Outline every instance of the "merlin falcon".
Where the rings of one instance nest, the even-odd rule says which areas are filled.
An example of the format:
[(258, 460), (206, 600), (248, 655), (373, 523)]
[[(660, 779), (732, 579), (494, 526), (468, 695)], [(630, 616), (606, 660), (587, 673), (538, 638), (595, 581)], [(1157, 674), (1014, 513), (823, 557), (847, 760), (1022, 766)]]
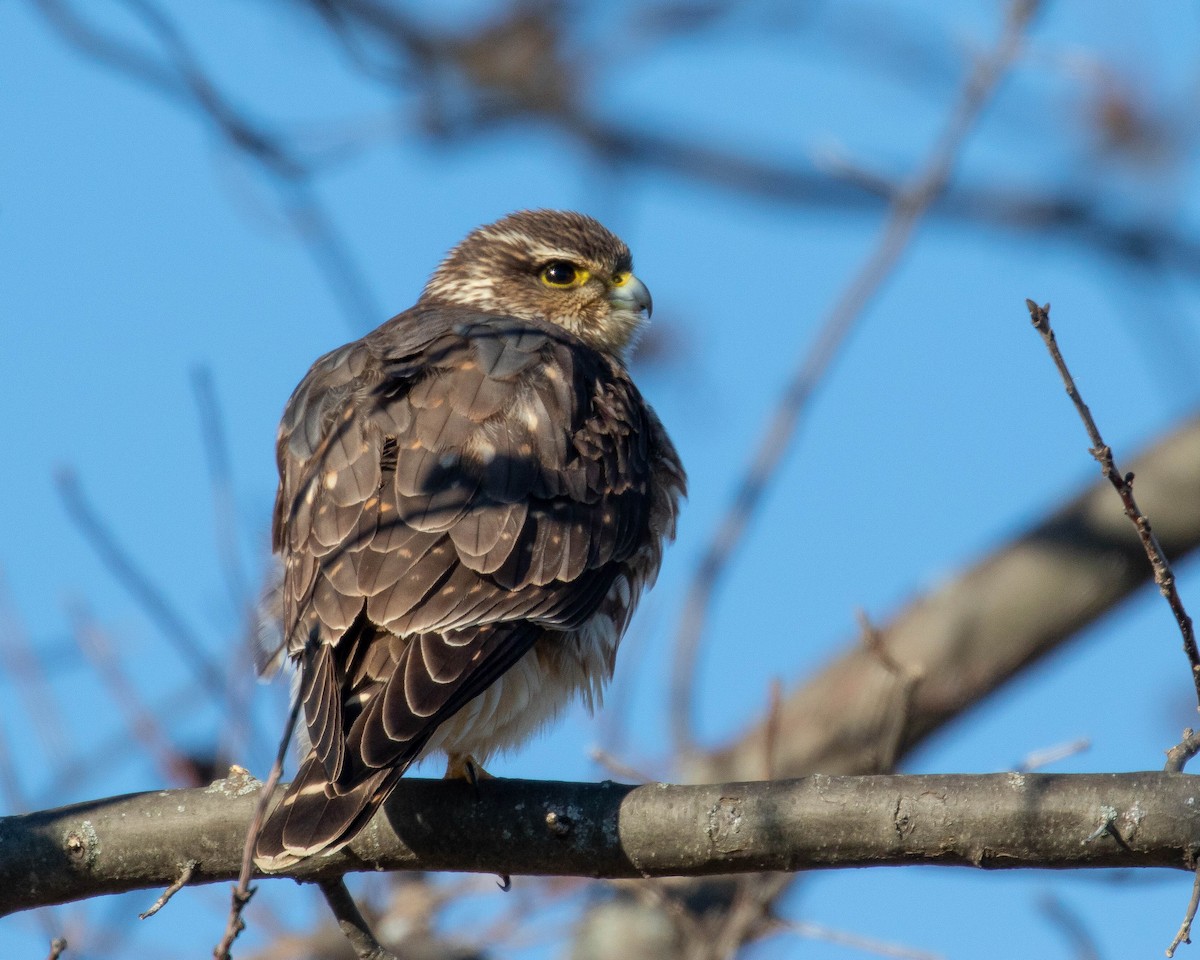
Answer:
[(282, 558), (283, 643), (299, 671), (298, 684), (310, 745), (293, 782), (268, 816), (256, 842), (256, 863), (268, 871), (342, 848), (365, 825), (411, 764), (436, 751), (448, 755), (447, 775), (470, 776), (487, 756), (522, 743), (578, 696), (590, 707), (599, 700), (638, 599), (657, 577), (664, 543), (672, 538), (686, 478), (673, 445), (629, 376), (625, 360), (652, 306), (648, 289), (634, 276), (628, 247), (594, 219), (576, 212), (520, 211), (472, 232), (441, 262), (414, 307), (317, 360), (290, 398), (280, 426), (276, 456), (280, 477), (273, 522), (273, 546)]

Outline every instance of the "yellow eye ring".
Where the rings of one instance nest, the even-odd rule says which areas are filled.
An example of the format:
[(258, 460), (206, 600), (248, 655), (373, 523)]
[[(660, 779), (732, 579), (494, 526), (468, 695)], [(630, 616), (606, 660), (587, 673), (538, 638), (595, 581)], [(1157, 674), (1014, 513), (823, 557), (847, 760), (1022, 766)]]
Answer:
[(565, 260), (553, 260), (543, 266), (539, 273), (540, 280), (547, 286), (557, 289), (567, 289), (583, 285), (590, 277), (589, 272), (573, 263)]

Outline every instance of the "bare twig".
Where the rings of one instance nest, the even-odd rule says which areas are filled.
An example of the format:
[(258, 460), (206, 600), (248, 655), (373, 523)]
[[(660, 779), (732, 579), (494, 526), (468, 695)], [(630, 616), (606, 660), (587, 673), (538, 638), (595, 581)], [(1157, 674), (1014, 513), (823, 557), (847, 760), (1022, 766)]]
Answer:
[(1091, 740), (1087, 737), (1032, 751), (1017, 765), (1016, 770), (1020, 772), (1030, 772), (1088, 750), (1091, 746)]
[(1040, 306), (1027, 298), (1026, 303), (1034, 326), (1040, 334), (1059, 372), (1067, 392), (1084, 424), (1092, 445), (1090, 452), (1101, 466), (1103, 476), (1110, 482), (1120, 496), (1126, 515), (1134, 525), (1153, 570), (1155, 581), (1171, 609), (1183, 639), (1183, 647), (1189, 663), (1198, 703), (1200, 705), (1200, 650), (1197, 646), (1192, 620), (1188, 614), (1178, 593), (1174, 572), (1147, 518), (1137, 505), (1133, 492), (1134, 473), (1121, 474), (1116, 466), (1111, 448), (1104, 442), (1089, 409), (1082, 399), (1060, 350), (1050, 323), (1049, 304)]
[(1061, 931), (1073, 947), (1073, 960), (1099, 960), (1099, 953), (1094, 938), (1077, 915), (1057, 897), (1048, 893), (1039, 898), (1039, 907), (1041, 911), (1052, 924)]
[(62, 468), (56, 478), (60, 495), (70, 517), (120, 584), (128, 591), (192, 670), (213, 699), (220, 703), (228, 703), (228, 694), (222, 672), (200, 638), (189, 628), (184, 619), (171, 605), (162, 589), (157, 586), (117, 541), (115, 536), (86, 499), (74, 471)]
[(716, 960), (737, 955), (743, 947), (771, 931), (773, 923), (771, 905), (791, 883), (793, 877), (784, 873), (761, 873), (736, 878), (733, 893), (726, 910), (710, 914), (708, 926), (716, 926), (715, 930), (709, 930), (702, 948), (699, 944), (696, 953)]
[(382, 315), (357, 264), (311, 186), (312, 163), (300, 157), (284, 137), (246, 116), (212, 79), (175, 25), (157, 6), (147, 0), (124, 0), (124, 4), (159, 46), (155, 57), (95, 25), (61, 0), (36, 0), (37, 6), (60, 34), (80, 51), (141, 82), (149, 88), (197, 112), (212, 123), (230, 145), (265, 171), (278, 191), (280, 203), (297, 236), (303, 241), (341, 307), (349, 327), (359, 333), (364, 323)]
[(382, 946), (375, 937), (365, 919), (355, 903), (342, 877), (318, 881), (318, 885), (338, 924), (359, 960), (400, 960), (396, 955)]
[(211, 370), (205, 365), (196, 365), (190, 373), (201, 427), (212, 495), (215, 533), (219, 565), (224, 577), (232, 610), (242, 628), (241, 635), (246, 639), (235, 647), (236, 653), (230, 657), (226, 683), (230, 703), (222, 735), (222, 752), (230, 756), (238, 755), (240, 746), (248, 746), (253, 738), (249, 701), (254, 672), (253, 626), (255, 622), (256, 604), (241, 558), (231, 462), (225, 428)]
[(656, 778), (632, 766), (610, 752), (599, 748), (592, 748), (589, 752), (589, 758), (609, 773), (621, 778), (624, 782), (641, 783), (654, 782)]
[(110, 694), (112, 700), (124, 716), (126, 726), (131, 734), (154, 759), (168, 782), (196, 786), (195, 764), (176, 747), (157, 714), (144, 703), (140, 694), (124, 669), (107, 635), (95, 622), (81, 602), (71, 605), (70, 613), (76, 644)]
[(1167, 760), (1164, 766), (1164, 772), (1182, 772), (1187, 763), (1200, 752), (1200, 734), (1189, 728), (1185, 728), (1180, 742), (1167, 751)]
[(892, 199), (888, 216), (874, 247), (833, 306), (816, 339), (793, 374), (761, 440), (757, 450), (703, 557), (687, 595), (676, 639), (671, 684), (672, 732), (677, 748), (686, 755), (693, 750), (692, 699), (700, 643), (717, 589), (798, 429), (811, 396), (828, 373), (850, 331), (898, 265), (922, 216), (946, 189), (967, 138), (1019, 52), (1026, 28), (1039, 6), (1038, 0), (1013, 0), (1004, 33), (992, 53), (978, 63), (965, 84), (946, 127), (917, 176)]
[(190, 881), (199, 861), (192, 858), (182, 865), (179, 875), (173, 883), (165, 889), (162, 895), (144, 912), (139, 914), (139, 919), (144, 920), (154, 915), (166, 905), (174, 895)]
[(1191, 929), (1200, 905), (1200, 869), (1198, 867), (1187, 909), (1181, 925), (1165, 952), (1167, 958), (1172, 958), (1180, 944), (1184, 943), (1191, 944)]
[(224, 934), (212, 953), (217, 960), (229, 960), (229, 949), (245, 926), (241, 915), (255, 892), (249, 883), (253, 873), (253, 860), (255, 844), (276, 786), (281, 778), (284, 761), (301, 706), (301, 700), (298, 694), (294, 699), (272, 768), (259, 793), (252, 818), (245, 835), (237, 884), (231, 893), (231, 905)]
[(44, 664), (9, 593), (6, 581), (0, 575), (0, 658), (4, 664), (8, 680), (16, 690), (40, 740), (49, 766), (58, 766), (65, 756), (68, 739), (63, 726), (63, 712), (60, 708)]
[(775, 761), (781, 723), (782, 693), (782, 683), (778, 677), (773, 677), (770, 682), (768, 693), (768, 703), (763, 743), (763, 757), (764, 779), (774, 779), (776, 765)]
[(908, 666), (900, 663), (888, 649), (881, 632), (869, 619), (864, 611), (859, 610), (857, 614), (864, 646), (896, 680), (898, 687), (896, 695), (885, 701), (885, 722), (883, 726), (879, 756), (876, 769), (882, 772), (890, 772), (894, 770), (902, 750), (909, 724), (915, 692), (924, 675), (924, 671), (918, 666)]
[(51, 940), (50, 950), (47, 960), (59, 960), (68, 947), (68, 941), (64, 938), (58, 937)]
[(831, 928), (824, 925), (806, 921), (790, 922), (777, 922), (776, 929), (807, 939), (831, 943), (894, 960), (944, 960), (943, 955), (915, 949), (866, 937), (856, 934)]
[(221, 568), (232, 608), (240, 619), (247, 619), (253, 604), (252, 593), (243, 566), (238, 541), (238, 529), (228, 442), (211, 369), (203, 364), (191, 369), (191, 379), (201, 430), (213, 501), (214, 525)]
[[(843, 165), (824, 165), (801, 158), (777, 163), (695, 137), (673, 135), (589, 114), (584, 107), (591, 98), (573, 91), (542, 99), (527, 97), (519, 87), (534, 69), (526, 67), (509, 71), (509, 100), (521, 104), (514, 120), (533, 119), (552, 124), (579, 141), (605, 164), (656, 170), (718, 190), (809, 210), (833, 210), (842, 214), (870, 216), (893, 202), (904, 187), (887, 178)], [(461, 69), (467, 82), (458, 88), (472, 104), (448, 118), (443, 97), (427, 96), (430, 132), (437, 136), (450, 126), (461, 135), (487, 133), (497, 117), (480, 103), (494, 97), (498, 85), (484, 83), (462, 52), (486, 39), (498, 50), (508, 38), (483, 24), (475, 44), (448, 39), (400, 13), (393, 4), (368, 0), (326, 0), (318, 5), (302, 0), (301, 7), (316, 7), (362, 72), (374, 81), (402, 89), (436, 90), (446, 74)], [(1157, 222), (1132, 222), (1113, 216), (1101, 190), (1094, 195), (1083, 192), (1039, 193), (1020, 187), (1003, 188), (986, 183), (949, 189), (931, 205), (929, 214), (956, 223), (982, 224), (1061, 238), (1143, 268), (1171, 266), (1194, 275), (1200, 270), (1200, 241)], [(911, 67), (914, 59), (909, 40), (897, 41), (899, 24), (893, 22), (885, 32), (892, 61)], [(549, 62), (562, 53), (552, 48), (562, 32), (549, 32), (538, 57)], [(614, 62), (609, 54), (592, 47), (591, 62)], [(509, 61), (527, 65), (532, 60), (509, 52)], [(938, 94), (951, 84), (939, 74)], [(823, 24), (823, 43), (835, 25)], [(332, 154), (340, 158), (348, 153), (348, 144)], [(846, 48), (861, 55), (870, 46)], [(648, 37), (643, 23), (638, 23), (637, 34)], [(927, 31), (920, 28), (917, 32), (927, 41)], [(959, 53), (956, 45), (945, 60)], [(1022, 114), (1022, 130), (1029, 125)]]
[[(896, 661), (923, 665), (926, 679), (916, 688), (903, 750), (907, 752), (969, 710), (1025, 668), (1044, 659), (1151, 580), (1152, 571), (1108, 483), (1099, 477), (1078, 495), (1048, 511), (1008, 542), (926, 595), (907, 604), (881, 624), (889, 651)], [(894, 693), (895, 681), (856, 633), (840, 654), (784, 697), (775, 775), (793, 777), (819, 771), (838, 774), (878, 772), (878, 702)], [(1171, 557), (1196, 553), (1200, 540), (1200, 419), (1198, 415), (1163, 437), (1136, 459), (1142, 500), (1164, 504), (1155, 529)], [(760, 775), (766, 720), (762, 715), (751, 726), (735, 735), (728, 745), (698, 760), (688, 777), (707, 781), (748, 779)]]

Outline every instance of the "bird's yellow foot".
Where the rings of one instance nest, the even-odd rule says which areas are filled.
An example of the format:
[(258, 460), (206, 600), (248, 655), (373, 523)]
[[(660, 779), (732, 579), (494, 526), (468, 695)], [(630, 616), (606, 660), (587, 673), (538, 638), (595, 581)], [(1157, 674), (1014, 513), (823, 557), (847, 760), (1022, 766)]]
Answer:
[(497, 779), (487, 771), (471, 754), (449, 754), (445, 775), (445, 779), (458, 779), (465, 780), (473, 787), (477, 787), (481, 780)]

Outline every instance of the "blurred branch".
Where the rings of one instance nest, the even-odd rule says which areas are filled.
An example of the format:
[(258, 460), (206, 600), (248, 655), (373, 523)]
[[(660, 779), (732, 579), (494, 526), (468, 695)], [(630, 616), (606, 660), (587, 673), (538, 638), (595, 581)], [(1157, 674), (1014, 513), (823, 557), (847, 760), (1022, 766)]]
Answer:
[(990, 55), (979, 62), (966, 82), (946, 126), (913, 181), (893, 198), (888, 216), (876, 244), (834, 304), (810, 351), (803, 357), (768, 424), (756, 452), (703, 557), (688, 592), (675, 642), (675, 656), (671, 683), (672, 731), (676, 747), (685, 755), (692, 750), (692, 698), (699, 647), (716, 592), (771, 481), (794, 440), (810, 398), (827, 375), (846, 338), (867, 307), (895, 271), (923, 215), (947, 187), (969, 135), (1017, 57), (1030, 22), (1040, 6), (1036, 0), (1015, 0), (1009, 8), (1005, 30)]
[[(276, 755), (266, 781), (262, 785), (243, 840), (241, 861), (239, 865), (236, 884), (231, 892), (231, 903), (224, 932), (213, 952), (214, 960), (230, 960), (230, 947), (246, 926), (241, 916), (257, 889), (249, 885), (254, 872), (254, 848), (266, 814), (269, 802), (275, 787), (280, 780), (288, 746), (291, 741), (301, 706), (302, 698), (297, 694), (294, 698), (283, 733), (278, 744)], [(243, 784), (252, 781), (247, 770), (236, 766), (229, 771)]]
[(283, 208), (297, 236), (304, 242), (341, 308), (349, 327), (357, 333), (365, 323), (375, 323), (382, 315), (355, 260), (311, 186), (312, 166), (285, 138), (235, 105), (232, 99), (224, 94), (193, 52), (172, 20), (151, 0), (121, 0), (158, 44), (152, 54), (102, 29), (74, 9), (69, 0), (34, 0), (36, 6), (63, 38), (81, 52), (206, 118), (230, 146), (259, 166), (278, 189)]
[[(578, 66), (607, 62), (601, 42), (568, 38), (563, 22), (570, 5), (513, 3), (499, 6), (500, 15), (462, 36), (447, 36), (407, 16), (402, 7), (382, 0), (280, 0), (280, 5), (311, 11), (365, 77), (394, 91), (422, 96), (424, 132), (433, 139), (484, 135), (499, 122), (550, 124), (607, 162), (660, 171), (729, 193), (805, 210), (871, 215), (896, 202), (906, 187), (887, 177), (841, 166), (825, 170), (803, 158), (777, 161), (714, 146), (710, 136), (680, 137), (587, 113), (586, 105), (593, 102)], [(354, 328), (381, 315), (359, 270), (310, 186), (326, 162), (344, 160), (350, 143), (335, 151), (304, 151), (302, 139), (250, 117), (219, 90), (162, 12), (145, 0), (124, 0), (160, 42), (157, 57), (99, 29), (63, 0), (33, 0), (54, 29), (80, 51), (208, 118), (233, 149), (262, 166), (279, 185), (288, 184), (282, 200)], [(1169, 267), (1200, 278), (1200, 239), (1166, 222), (1113, 212), (1111, 197), (1100, 188), (1094, 194), (1070, 187), (1055, 192), (964, 181), (930, 203), (927, 217), (1048, 236), (1143, 266)], [(910, 66), (909, 40), (889, 28), (882, 41), (893, 43), (892, 62)], [(876, 65), (890, 58), (872, 49), (869, 60)], [(938, 67), (936, 89), (944, 89), (944, 67)], [(866, 11), (864, 19), (877, 27), (880, 15)], [(389, 120), (388, 129), (402, 129), (402, 121)]]
[(126, 729), (122, 734), (126, 747), (130, 747), (130, 736), (156, 763), (167, 783), (190, 785), (206, 782), (198, 777), (199, 765), (175, 745), (158, 715), (145, 703), (135, 683), (125, 670), (111, 640), (82, 603), (75, 603), (69, 610), (75, 639), (80, 652), (91, 666), (124, 719)]
[(166, 639), (190, 668), (212, 698), (219, 703), (227, 703), (229, 696), (222, 671), (201, 640), (187, 625), (184, 619), (172, 606), (164, 593), (135, 562), (118, 542), (87, 500), (73, 471), (64, 468), (57, 476), (57, 485), (68, 514), (121, 585), (132, 595)]
[(396, 955), (382, 946), (375, 937), (365, 919), (352, 898), (342, 878), (333, 878), (317, 882), (339, 926), (359, 960), (400, 960)]
[(191, 371), (191, 379), (201, 430), (212, 495), (218, 564), (223, 574), (232, 609), (239, 623), (241, 639), (228, 659), (226, 686), (229, 705), (223, 737), (223, 752), (230, 757), (251, 746), (251, 690), (254, 674), (254, 634), (256, 610), (253, 593), (243, 566), (239, 544), (236, 503), (227, 436), (211, 368), (198, 364)]
[[(1024, 669), (1055, 650), (1151, 579), (1151, 572), (1139, 542), (1106, 481), (1101, 481), (937, 590), (914, 601), (881, 627), (892, 661), (922, 671), (923, 680), (912, 693), (901, 751), (902, 756)], [(873, 652), (853, 638), (843, 653), (783, 699), (775, 764), (779, 776), (796, 776), (815, 771), (844, 774), (875, 772), (878, 763), (881, 709), (903, 694), (901, 686)], [(1176, 560), (1200, 545), (1200, 418), (1194, 418), (1135, 460), (1141, 504), (1156, 520), (1156, 532), (1167, 556)], [(693, 762), (688, 778), (707, 780), (741, 779), (758, 773), (769, 719), (763, 718), (725, 747)]]
[(1072, 949), (1071, 956), (1073, 960), (1100, 960), (1100, 954), (1093, 936), (1077, 914), (1073, 911), (1060, 899), (1052, 894), (1048, 893), (1039, 898), (1039, 909), (1050, 923), (1061, 932)]
[(221, 570), (225, 579), (231, 606), (240, 620), (246, 622), (252, 614), (253, 594), (243, 567), (239, 546), (237, 515), (227, 437), (211, 369), (208, 365), (195, 365), (191, 371), (191, 381), (200, 424), (213, 501), (214, 525)]
[[(304, 861), (277, 875), (320, 881), (359, 870), (447, 870), (506, 874), (635, 878), (864, 866), (934, 864), (999, 868), (1168, 867), (1191, 870), (1200, 835), (1196, 779), (1184, 774), (1146, 772), (1125, 774), (1024, 774), (834, 777), (693, 786), (590, 784), (495, 780), (472, 787), (442, 780), (407, 780), (348, 850)], [(246, 829), (258, 800), (258, 782), (244, 777), (216, 782), (207, 788), (135, 794), (0, 820), (0, 915), (51, 903), (173, 883), (184, 860), (196, 860), (193, 884), (232, 879), (240, 868)]]
[[(50, 680), (50, 674), (9, 593), (6, 579), (0, 572), (0, 661), (4, 664), (7, 683), (14, 687), (41, 743), (44, 757), (53, 768), (63, 763), (69, 738), (65, 731), (60, 708)], [(5, 776), (5, 784), (14, 790), (13, 798), (20, 796), (15, 775), (11, 780)], [(10, 765), (6, 758), (0, 769), (6, 769)]]

